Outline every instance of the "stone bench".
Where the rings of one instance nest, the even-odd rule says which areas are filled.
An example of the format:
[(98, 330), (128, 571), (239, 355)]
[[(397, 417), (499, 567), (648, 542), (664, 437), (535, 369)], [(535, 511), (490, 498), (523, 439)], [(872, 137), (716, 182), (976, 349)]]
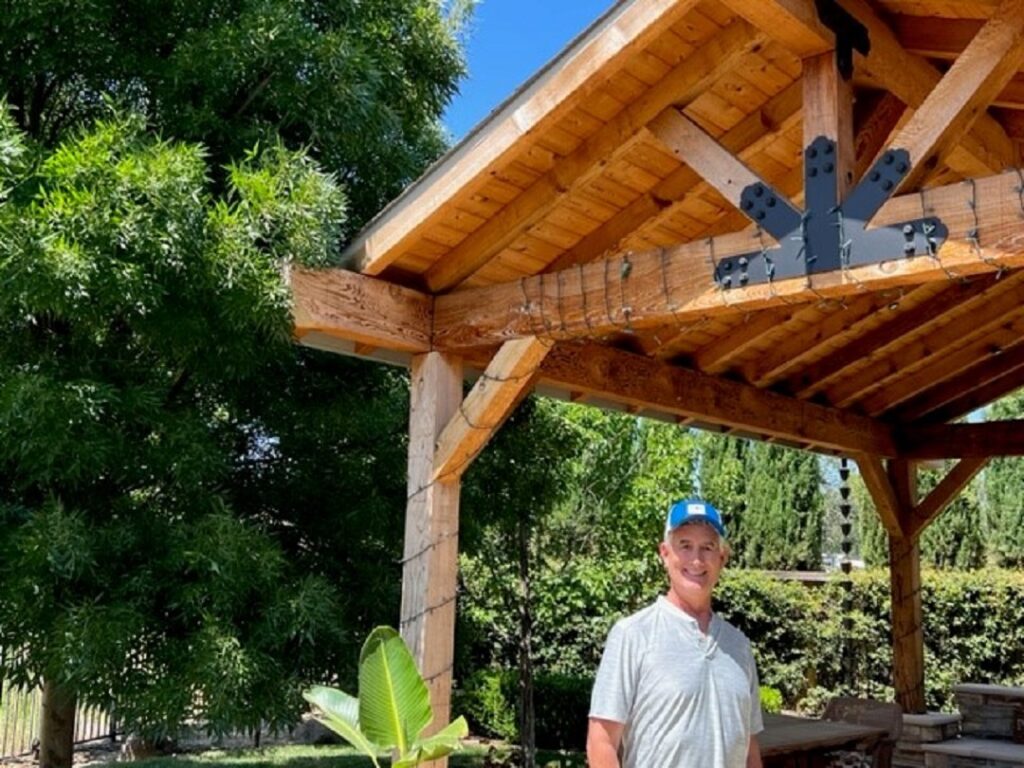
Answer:
[(1024, 745), (1012, 742), (968, 737), (945, 742), (921, 744), (920, 748), (925, 753), (925, 767), (930, 768), (1015, 768), (1024, 766)]
[(961, 731), (964, 736), (975, 736), (985, 738), (995, 738), (1020, 741), (1024, 739), (1024, 688), (1006, 686), (970, 683), (965, 683), (953, 686), (954, 697), (962, 717)]

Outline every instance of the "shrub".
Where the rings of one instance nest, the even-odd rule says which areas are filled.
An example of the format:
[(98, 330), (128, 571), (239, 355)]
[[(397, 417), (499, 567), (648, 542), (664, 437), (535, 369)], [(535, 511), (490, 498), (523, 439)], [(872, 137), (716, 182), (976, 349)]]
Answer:
[(781, 692), (777, 689), (767, 686), (761, 686), (759, 692), (760, 702), (763, 712), (775, 714), (781, 712), (783, 701)]

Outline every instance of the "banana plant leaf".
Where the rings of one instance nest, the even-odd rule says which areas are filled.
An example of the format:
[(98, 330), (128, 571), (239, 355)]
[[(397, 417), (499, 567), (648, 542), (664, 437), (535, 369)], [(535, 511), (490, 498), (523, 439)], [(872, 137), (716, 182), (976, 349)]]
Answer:
[(397, 631), (389, 627), (377, 627), (369, 636), (362, 649), (359, 666), (359, 698), (358, 723), (363, 734), (372, 742), (384, 749), (396, 749), (401, 756), (406, 756), (415, 740), (432, 719), (428, 688), (416, 668), (414, 659)]
[(361, 752), (369, 756), (375, 765), (379, 768), (377, 757), (379, 751), (366, 737), (361, 730), (359, 722), (359, 701), (354, 697), (338, 689), (324, 686), (314, 686), (303, 693), (304, 698), (315, 707), (314, 714), (315, 718), (347, 741)]
[(458, 749), (460, 745), (460, 741), (468, 736), (468, 726), (464, 717), (459, 717), (439, 732), (421, 741), (415, 742), (405, 756), (393, 763), (392, 768), (412, 768), (422, 763), (443, 757)]

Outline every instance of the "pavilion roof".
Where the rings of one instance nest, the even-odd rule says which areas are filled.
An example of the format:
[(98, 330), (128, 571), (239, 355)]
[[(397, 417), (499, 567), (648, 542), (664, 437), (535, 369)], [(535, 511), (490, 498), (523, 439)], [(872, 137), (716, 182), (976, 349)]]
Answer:
[[(631, 0), (620, 2), (406, 190), (353, 241), (343, 255), (348, 272), (292, 273), (297, 335), (307, 343), (353, 354), (397, 360), (431, 349), (457, 353), (481, 371), (502, 343), (527, 338), (555, 345), (540, 364), (538, 387), (549, 393), (833, 453), (926, 457), (1019, 452), (1015, 436), (941, 427), (1024, 384), (1024, 209), (1018, 163), (1024, 132), (1024, 0), (841, 0), (841, 5), (868, 33), (870, 50), (854, 54), (851, 79), (836, 76), (833, 49), (852, 38), (849, 25), (827, 25), (832, 0)], [(878, 212), (866, 211), (873, 227), (939, 220), (947, 237), (928, 248), (915, 230), (913, 258), (856, 241), (857, 258), (810, 276), (778, 274), (762, 256), (776, 245), (771, 226), (757, 227), (741, 201), (758, 182), (796, 210), (826, 215), (822, 203), (805, 204), (805, 153), (814, 137), (836, 132), (842, 196), (897, 148), (910, 165)], [(749, 276), (727, 284), (720, 278), (749, 255)]]

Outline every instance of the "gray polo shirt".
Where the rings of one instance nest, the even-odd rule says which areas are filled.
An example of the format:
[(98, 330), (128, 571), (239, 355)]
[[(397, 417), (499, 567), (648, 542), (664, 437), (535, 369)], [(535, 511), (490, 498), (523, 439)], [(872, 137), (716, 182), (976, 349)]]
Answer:
[(763, 729), (757, 673), (749, 641), (737, 628), (713, 614), (707, 635), (701, 632), (696, 620), (662, 597), (654, 604), (618, 622), (610, 632), (596, 678), (591, 700), (590, 717), (625, 723), (622, 746), (622, 768), (745, 768), (750, 737)]

